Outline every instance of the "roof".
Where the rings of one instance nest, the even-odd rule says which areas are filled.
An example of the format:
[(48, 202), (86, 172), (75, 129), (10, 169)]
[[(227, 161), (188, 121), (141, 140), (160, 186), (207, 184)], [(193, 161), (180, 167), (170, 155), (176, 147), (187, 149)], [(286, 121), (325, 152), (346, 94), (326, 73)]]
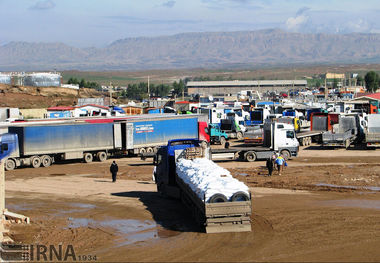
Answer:
[(74, 109), (74, 107), (68, 106), (59, 106), (55, 107), (51, 107), (46, 110), (48, 111), (69, 111)]
[(380, 93), (373, 93), (371, 94), (365, 93), (363, 94), (357, 94), (357, 98), (353, 99), (356, 100), (360, 100), (358, 99), (362, 100), (365, 99), (372, 100), (376, 100), (380, 101)]
[(104, 109), (109, 110), (109, 107), (105, 106), (98, 105), (94, 104), (87, 104), (85, 105), (79, 106), (76, 108), (81, 108), (89, 106), (91, 107), (95, 107)]
[(189, 81), (186, 86), (189, 87), (212, 87), (217, 86), (236, 87), (243, 86), (241, 87), (250, 86), (280, 86), (284, 85), (288, 86), (297, 85), (302, 85), (306, 86), (307, 84), (307, 80), (270, 80), (248, 81), (243, 81), (235, 80), (233, 81)]
[(188, 101), (177, 101), (179, 102), (175, 102), (175, 104), (190, 104), (190, 102)]

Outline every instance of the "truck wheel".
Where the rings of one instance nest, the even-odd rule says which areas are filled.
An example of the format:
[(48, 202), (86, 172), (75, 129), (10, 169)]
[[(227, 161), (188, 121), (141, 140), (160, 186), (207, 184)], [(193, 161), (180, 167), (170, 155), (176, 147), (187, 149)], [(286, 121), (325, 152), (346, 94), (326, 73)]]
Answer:
[(231, 198), (231, 201), (249, 201), (249, 197), (245, 192), (239, 191), (235, 193), (234, 193)]
[(41, 163), (41, 159), (37, 156), (33, 156), (32, 158), (31, 156), (31, 163), (32, 167), (36, 168), (40, 167)]
[(220, 141), (220, 146), (221, 144), (224, 148), (224, 146), (226, 142), (226, 141), (225, 137), (221, 136), (220, 139), (219, 143)]
[(237, 134), (237, 139), (239, 140), (243, 140), (244, 139), (243, 134), (243, 133), (239, 131)]
[(154, 153), (154, 151), (152, 147), (148, 147), (146, 150), (147, 153)]
[(247, 152), (245, 155), (245, 160), (249, 162), (253, 162), (255, 161), (257, 157), (255, 153), (250, 151), (251, 152)]
[(345, 142), (345, 148), (348, 149), (350, 145), (350, 141), (348, 138)]
[(102, 151), (103, 152), (98, 152), (97, 155), (97, 159), (101, 162), (103, 162), (107, 160), (107, 153)]
[(310, 137), (308, 137), (308, 145), (310, 146), (312, 143), (312, 138)]
[(289, 151), (287, 150), (282, 150), (280, 153), (282, 154), (285, 160), (289, 160), (291, 157), (291, 155)]
[(222, 193), (217, 193), (210, 197), (209, 202), (210, 203), (217, 203), (226, 202), (228, 201), (225, 195), (221, 194)]
[(305, 146), (306, 142), (305, 138), (302, 138), (300, 141), (301, 146)]
[(84, 153), (84, 154), (83, 158), (86, 163), (91, 163), (93, 160), (93, 155), (90, 153)]
[(5, 163), (5, 170), (7, 171), (14, 170), (16, 166), (16, 164), (14, 160), (12, 159), (7, 159)]
[(144, 148), (140, 148), (139, 151), (140, 154), (145, 154), (146, 153), (146, 149)]
[(41, 158), (41, 162), (44, 167), (48, 167), (51, 166), (52, 162), (52, 161), (51, 157), (47, 155), (43, 155)]

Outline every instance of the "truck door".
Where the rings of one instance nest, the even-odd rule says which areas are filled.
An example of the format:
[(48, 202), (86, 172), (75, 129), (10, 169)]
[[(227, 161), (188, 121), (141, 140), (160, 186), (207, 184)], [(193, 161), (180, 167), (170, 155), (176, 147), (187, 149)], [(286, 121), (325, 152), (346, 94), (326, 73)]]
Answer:
[(133, 138), (134, 140), (133, 132), (134, 134), (134, 124), (132, 123), (127, 123), (126, 126), (126, 149), (133, 149), (134, 147)]

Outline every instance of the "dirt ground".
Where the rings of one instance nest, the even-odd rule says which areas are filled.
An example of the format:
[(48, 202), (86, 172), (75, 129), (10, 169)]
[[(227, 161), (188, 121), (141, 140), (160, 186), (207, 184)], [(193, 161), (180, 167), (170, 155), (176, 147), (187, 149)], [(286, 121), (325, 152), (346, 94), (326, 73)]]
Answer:
[(218, 161), (218, 164), (230, 170), (234, 176), (251, 187), (253, 211), (251, 232), (237, 233), (205, 234), (194, 222), (189, 212), (176, 200), (164, 198), (156, 192), (156, 187), (152, 180), (152, 160), (142, 161), (137, 158), (116, 159), (120, 171), (117, 183), (111, 183), (109, 168), (111, 162), (84, 164), (79, 162), (53, 165), (47, 168), (24, 168), (6, 172), (7, 209), (31, 217), (31, 225), (12, 225), (11, 234), (15, 241), (24, 244), (73, 245), (76, 255), (95, 255), (98, 261), (149, 261), (212, 262), (275, 261), (279, 262), (310, 261), (326, 262), (337, 261), (380, 261), (380, 150), (347, 150), (341, 149), (329, 150), (312, 146), (300, 151), (299, 157), (291, 160), (283, 175), (266, 176), (265, 162)]

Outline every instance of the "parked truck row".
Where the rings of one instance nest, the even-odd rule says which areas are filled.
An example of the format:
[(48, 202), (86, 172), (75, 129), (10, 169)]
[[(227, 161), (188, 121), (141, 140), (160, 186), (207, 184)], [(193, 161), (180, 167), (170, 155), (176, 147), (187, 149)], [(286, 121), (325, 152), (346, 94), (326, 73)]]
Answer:
[(64, 160), (82, 159), (87, 163), (97, 160), (101, 162), (112, 156), (117, 155), (127, 156), (128, 155), (148, 152), (152, 153), (156, 152), (158, 147), (167, 144), (167, 141), (173, 139), (194, 138), (198, 139), (207, 136), (205, 129), (208, 126), (198, 122), (198, 117), (195, 115), (191, 116), (185, 115), (172, 115), (164, 116), (134, 118), (122, 120), (104, 121), (100, 121), (96, 123), (64, 121), (60, 122), (44, 122), (22, 123), (10, 124), (8, 127), (8, 132), (15, 135), (16, 140), (13, 142), (16, 150), (9, 156), (5, 162), (5, 166), (6, 170), (11, 170), (21, 166), (31, 166), (36, 168), (41, 166), (48, 167), (55, 161)]

